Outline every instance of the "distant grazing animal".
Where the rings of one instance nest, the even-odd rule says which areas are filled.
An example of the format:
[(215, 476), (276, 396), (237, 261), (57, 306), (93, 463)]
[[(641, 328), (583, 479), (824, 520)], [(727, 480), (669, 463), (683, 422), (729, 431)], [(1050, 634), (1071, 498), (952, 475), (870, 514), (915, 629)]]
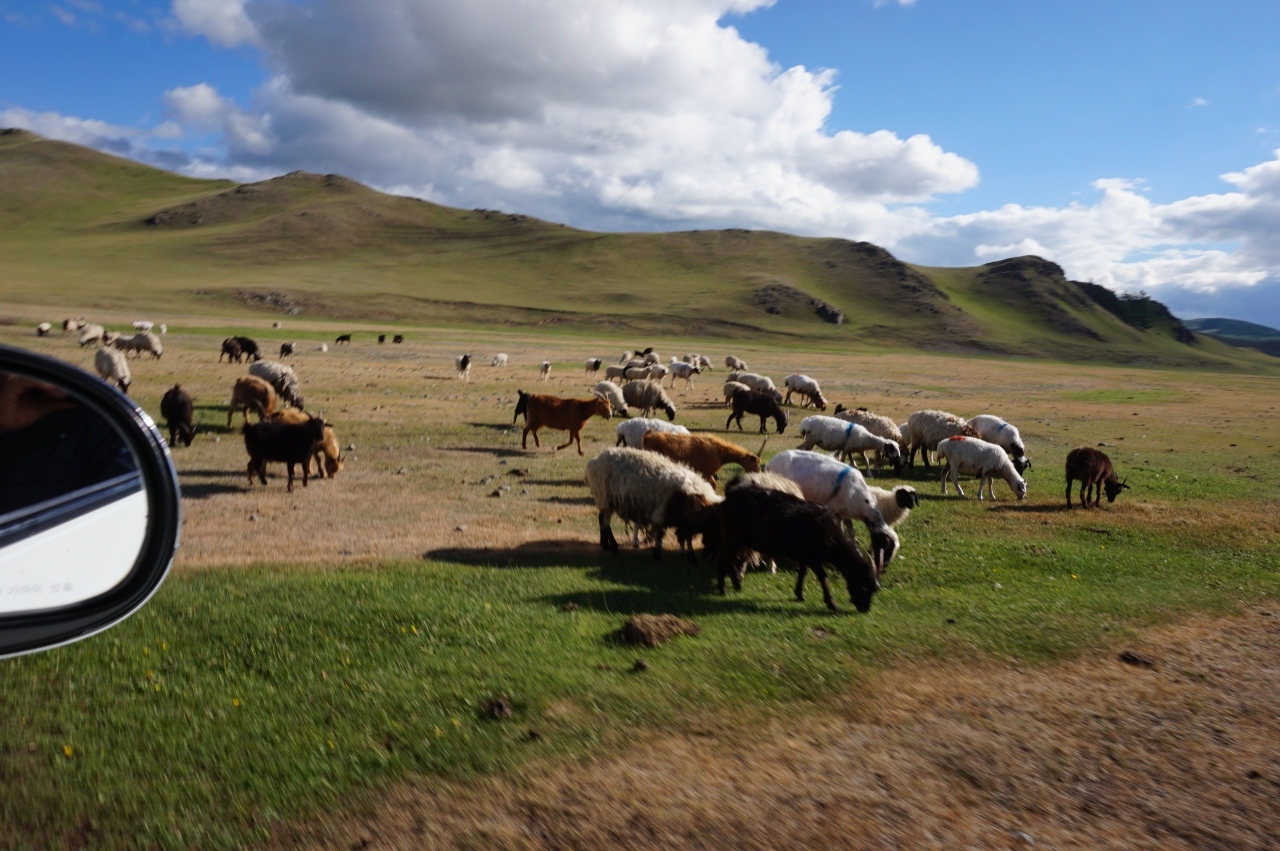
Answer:
[(519, 390), (521, 400), (517, 407), (517, 413), (521, 412), (521, 405), (526, 418), (522, 440), (522, 449), (527, 448), (527, 437), (532, 431), (536, 446), (540, 447), (538, 432), (543, 427), (569, 431), (569, 440), (564, 444), (554, 448), (558, 451), (576, 442), (579, 456), (584, 455), (581, 445), (580, 434), (583, 427), (592, 416), (599, 416), (610, 420), (612, 412), (609, 401), (602, 396), (594, 395), (587, 399), (567, 399), (546, 395), (526, 394)]
[(841, 527), (840, 518), (828, 508), (786, 492), (765, 487), (736, 487), (727, 490), (725, 499), (715, 509), (719, 522), (718, 584), (721, 595), (725, 592), (725, 578), (730, 575), (736, 590), (740, 590), (746, 565), (753, 552), (767, 559), (789, 558), (800, 566), (794, 591), (797, 601), (804, 601), (803, 588), (807, 572), (811, 569), (819, 579), (827, 609), (837, 611), (824, 565), (833, 565), (845, 578), (851, 602), (859, 613), (869, 613), (873, 597), (880, 587), (874, 568)]
[(636, 381), (624, 385), (622, 389), (623, 395), (629, 407), (638, 409), (644, 417), (648, 417), (654, 410), (661, 409), (666, 413), (670, 421), (674, 421), (676, 414), (676, 408), (660, 384), (648, 381)]
[(726, 367), (732, 370), (743, 372), (748, 371), (748, 366), (746, 362), (732, 355), (730, 355), (725, 357), (725, 363)]
[(827, 401), (823, 396), (818, 382), (809, 376), (797, 373), (789, 375), (784, 379), (784, 385), (786, 389), (784, 404), (790, 404), (793, 392), (805, 397), (802, 407), (812, 405), (821, 410), (827, 410)]
[(160, 407), (161, 415), (165, 418), (169, 432), (169, 446), (177, 446), (180, 439), (187, 447), (191, 445), (195, 431), (193, 420), (193, 403), (191, 397), (176, 384), (162, 396)]
[(129, 348), (140, 356), (143, 351), (148, 352), (154, 359), (161, 359), (163, 352), (163, 345), (159, 336), (149, 331), (140, 331), (130, 338)]
[(323, 343), (317, 347), (317, 351), (324, 353), (329, 351), (329, 347), (327, 343)]
[(1016, 470), (1021, 474), (1031, 467), (1031, 462), (1026, 456), (1026, 450), (1017, 427), (994, 415), (979, 415), (968, 420), (968, 424), (977, 431), (979, 437), (1004, 448), (1013, 461)]
[(787, 423), (787, 415), (773, 394), (752, 390), (736, 390), (732, 397), (733, 410), (726, 422), (725, 430), (728, 430), (730, 424), (736, 420), (739, 430), (742, 431), (742, 418), (746, 413), (760, 416), (760, 434), (766, 433), (766, 422), (769, 417), (774, 418), (777, 434), (784, 433)]
[(594, 375), (599, 372), (603, 364), (603, 358), (590, 358), (585, 361), (585, 374), (590, 375)]
[(455, 377), (460, 380), (469, 381), (470, 370), (473, 356), (469, 353), (455, 357), (455, 367), (456, 373)]
[(986, 486), (990, 498), (994, 500), (994, 477), (1004, 478), (1019, 500), (1025, 499), (1027, 492), (1027, 481), (1020, 476), (1003, 448), (975, 437), (955, 436), (941, 440), (936, 448), (939, 462), (945, 461), (947, 469), (943, 470), (942, 493), (946, 493), (947, 474), (961, 496), (965, 495), (959, 483), (959, 474), (966, 473), (979, 476), (978, 499), (983, 500), (983, 487)]
[(293, 342), (289, 342), (285, 343), (282, 343), (280, 347), (280, 359), (282, 360), (286, 357), (294, 354), (296, 349), (296, 344)]
[[(100, 343), (105, 346), (114, 346), (127, 353), (127, 348), (116, 344), (122, 337), (121, 333), (106, 328), (103, 333)], [(129, 340), (132, 341), (130, 336)]]
[(38, 336), (43, 337), (48, 335), (52, 329), (52, 324), (48, 322), (41, 322), (36, 329)]
[(282, 322), (278, 321), (273, 321), (272, 325), (273, 329), (280, 329), (282, 326)]
[(379, 334), (377, 338), (378, 345), (381, 345), (385, 343), (387, 334)]
[(275, 412), (277, 405), (277, 394), (271, 383), (260, 377), (253, 375), (239, 377), (233, 386), (232, 396), (228, 406), (227, 419), (227, 426), (230, 427), (233, 415), (238, 410), (242, 410), (244, 421), (247, 425), (249, 409), (254, 409), (262, 420)]
[(754, 390), (773, 394), (778, 401), (782, 402), (783, 398), (770, 377), (755, 373), (738, 371), (734, 371), (728, 375), (728, 380), (742, 383)]
[(133, 328), (138, 331), (150, 331), (154, 326), (154, 322), (145, 320), (136, 320), (131, 323)]
[(305, 405), (296, 374), (291, 367), (276, 361), (265, 361), (254, 362), (249, 368), (249, 374), (262, 378), (270, 383), (276, 391), (281, 402), (300, 409), (305, 409)]
[[(313, 454), (316, 465), (316, 474), (319, 478), (334, 477), (342, 468), (345, 459), (341, 458), (340, 447), (332, 425), (325, 424), (323, 441), (314, 447)], [(307, 423), (312, 416), (296, 409), (287, 409), (274, 412), (268, 420), (297, 424)]]
[(232, 338), (226, 338), (222, 343), (221, 352), (219, 356), (219, 363), (225, 355), (230, 362), (240, 363), (242, 356), (242, 351), (239, 342)]
[(898, 442), (871, 433), (867, 428), (857, 423), (834, 417), (817, 415), (804, 418), (799, 425), (799, 433), (803, 441), (799, 449), (808, 450), (816, 446), (835, 453), (841, 460), (852, 462), (854, 454), (862, 458), (868, 476), (872, 475), (866, 452), (870, 451), (887, 456), (897, 469), (901, 467), (901, 456)]
[(612, 381), (618, 379), (625, 380), (626, 367), (614, 365), (605, 367), (605, 379)]
[(99, 375), (109, 383), (114, 383), (123, 392), (127, 394), (131, 381), (131, 376), (126, 358), (123, 353), (114, 348), (102, 347), (95, 352), (94, 364)]
[(651, 418), (636, 417), (619, 424), (615, 429), (617, 436), (616, 446), (626, 446), (637, 449), (643, 448), (643, 440), (646, 434), (652, 432), (667, 432), (679, 434), (689, 434), (689, 430), (685, 426)]
[(352, 334), (344, 334), (342, 335), (338, 335), (335, 340), (335, 345), (340, 345), (345, 344), (350, 345), (352, 341)]
[[(905, 439), (899, 426), (891, 418), (873, 413), (863, 406), (850, 411), (844, 409), (843, 405), (836, 405), (835, 416), (840, 420), (856, 423), (878, 437), (894, 441), (898, 447), (897, 459), (893, 464), (895, 474), (899, 474), (905, 464), (907, 447)], [(875, 455), (877, 472), (881, 472), (886, 453), (878, 451)]]
[(726, 406), (731, 406), (733, 394), (739, 390), (751, 390), (748, 386), (740, 382), (732, 381), (727, 381), (722, 388)]
[(259, 346), (253, 339), (243, 336), (238, 336), (231, 338), (238, 343), (243, 356), (249, 360), (255, 362), (260, 360), (262, 356)]
[(627, 404), (621, 391), (614, 383), (607, 381), (600, 381), (593, 388), (592, 392), (605, 398), (609, 401), (614, 412), (620, 414), (625, 417), (629, 416), (627, 409)]
[(1088, 508), (1090, 496), (1095, 507), (1100, 505), (1101, 496), (1104, 489), (1109, 503), (1113, 503), (1122, 490), (1128, 489), (1127, 478), (1120, 480), (1114, 470), (1110, 458), (1104, 453), (1091, 447), (1083, 446), (1071, 450), (1066, 459), (1066, 493), (1067, 507), (1071, 508), (1071, 490), (1073, 481), (1081, 481), (1080, 496), (1081, 506)]
[(643, 437), (642, 448), (665, 456), (692, 469), (714, 486), (718, 471), (725, 465), (731, 463), (739, 464), (745, 472), (760, 472), (760, 458), (743, 447), (713, 435), (699, 434), (678, 434), (667, 432), (651, 431)]
[(684, 392), (694, 388), (692, 377), (701, 373), (701, 368), (689, 362), (675, 362), (670, 365), (671, 383), (670, 387), (674, 390), (677, 379), (683, 379), (685, 382)]
[(392, 339), (393, 344), (400, 344), (404, 342), (404, 335), (396, 334)]
[(935, 450), (939, 442), (953, 436), (979, 437), (978, 433), (964, 419), (940, 410), (928, 409), (914, 412), (908, 417), (907, 428), (903, 433), (908, 445), (907, 452), (907, 466), (914, 466), (915, 453), (919, 451), (926, 468), (930, 467), (930, 453)]
[(90, 323), (81, 326), (80, 330), (81, 332), (78, 341), (80, 346), (93, 345), (99, 344), (102, 340), (105, 329), (101, 325)]
[(296, 466), (302, 464), (303, 487), (307, 487), (310, 464), (316, 445), (324, 441), (325, 421), (320, 417), (312, 417), (306, 423), (296, 424), (267, 420), (254, 424), (245, 424), (242, 429), (246, 449), (250, 457), (247, 466), (250, 485), (256, 473), (262, 484), (266, 486), (265, 464), (270, 461), (286, 463), (288, 470), (288, 491), (292, 493)]
[(543, 361), (540, 366), (539, 375), (539, 381), (545, 381), (549, 380), (552, 367), (552, 361)]
[(88, 324), (84, 318), (81, 317), (77, 319), (65, 319), (62, 324), (62, 328), (64, 333), (71, 331), (76, 331), (81, 330), (84, 326)]
[(491, 365), (493, 367), (503, 367), (507, 366), (509, 359), (509, 354), (501, 352), (494, 355)]
[(167, 335), (167, 324), (161, 323), (158, 328), (160, 335)]
[(711, 508), (722, 500), (707, 482), (695, 472), (656, 453), (624, 447), (607, 449), (586, 464), (585, 479), (597, 509), (601, 548), (617, 556), (619, 547), (611, 528), (611, 519), (615, 514), (640, 531), (645, 531), (655, 543), (654, 558), (660, 558), (666, 529), (674, 527), (680, 547), (692, 554), (692, 541), (698, 534), (705, 535), (715, 529), (716, 517)]
[(696, 359), (695, 363), (701, 370), (712, 371), (714, 369), (711, 361), (706, 355), (699, 355)]

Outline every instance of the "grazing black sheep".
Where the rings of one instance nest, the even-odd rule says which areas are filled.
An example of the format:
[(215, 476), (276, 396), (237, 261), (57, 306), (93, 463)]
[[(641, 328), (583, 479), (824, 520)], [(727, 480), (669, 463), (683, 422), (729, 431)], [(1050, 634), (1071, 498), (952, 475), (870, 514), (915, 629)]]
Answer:
[(219, 356), (219, 363), (225, 355), (230, 363), (233, 361), (238, 363), (241, 361), (242, 353), (240, 345), (235, 338), (226, 338), (222, 343), (221, 352)]
[(404, 342), (404, 335), (400, 334), (394, 335), (392, 340), (393, 344), (400, 344)]
[(242, 355), (252, 362), (259, 361), (262, 357), (258, 344), (253, 339), (242, 336), (229, 338), (233, 340), (239, 345)]
[(295, 354), (296, 344), (292, 342), (288, 342), (286, 343), (282, 343), (280, 347), (280, 357), (282, 361), (285, 357)]
[(736, 591), (740, 589), (750, 552), (754, 551), (767, 559), (788, 558), (798, 562), (799, 571), (795, 588), (796, 600), (803, 601), (803, 585), (808, 570), (812, 569), (821, 584), (826, 605), (832, 612), (837, 610), (824, 566), (829, 563), (845, 577), (851, 602), (860, 613), (868, 613), (874, 595), (880, 588), (873, 566), (844, 532), (836, 515), (824, 507), (783, 491), (757, 487), (727, 488), (726, 498), (716, 508), (720, 523), (717, 564), (720, 594), (725, 592), (725, 575), (731, 576)]
[(726, 422), (726, 431), (731, 423), (736, 420), (739, 430), (742, 431), (742, 417), (748, 413), (760, 416), (760, 434), (766, 433), (766, 420), (771, 416), (774, 420), (778, 434), (783, 433), (787, 424), (787, 415), (773, 393), (750, 390), (736, 390), (732, 397), (733, 411)]
[(169, 431), (169, 443), (171, 447), (177, 445), (179, 438), (187, 446), (191, 445), (195, 431), (193, 420), (193, 403), (191, 397), (176, 384), (162, 396), (160, 408), (162, 415), (166, 420)]
[(387, 334), (380, 334), (377, 339), (378, 344), (385, 344)]
[(246, 449), (250, 457), (247, 469), (251, 486), (256, 473), (262, 484), (266, 486), (265, 462), (286, 462), (288, 469), (288, 491), (292, 492), (295, 475), (295, 465), (302, 464), (303, 487), (307, 486), (309, 474), (310, 460), (318, 443), (323, 445), (325, 422), (321, 417), (316, 416), (301, 424), (268, 419), (255, 424), (247, 424), (242, 428)]

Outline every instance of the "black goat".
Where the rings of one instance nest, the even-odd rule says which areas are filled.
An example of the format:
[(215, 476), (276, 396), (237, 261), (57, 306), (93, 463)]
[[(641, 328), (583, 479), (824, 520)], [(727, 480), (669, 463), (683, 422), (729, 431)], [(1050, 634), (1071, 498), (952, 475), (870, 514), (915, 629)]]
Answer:
[(296, 346), (295, 342), (288, 342), (286, 343), (282, 343), (280, 347), (280, 359), (282, 360), (287, 356), (295, 354)]
[(268, 419), (255, 424), (247, 424), (242, 428), (246, 449), (250, 457), (247, 470), (251, 486), (256, 473), (262, 484), (266, 486), (265, 464), (272, 461), (286, 463), (288, 468), (288, 491), (292, 493), (295, 475), (295, 464), (302, 464), (303, 487), (307, 487), (309, 472), (310, 460), (317, 444), (324, 440), (325, 421), (317, 416), (298, 424)]
[(798, 562), (799, 569), (795, 590), (796, 600), (803, 601), (803, 585), (808, 570), (812, 569), (821, 584), (826, 605), (832, 611), (837, 611), (824, 565), (829, 563), (845, 577), (851, 602), (860, 613), (868, 613), (874, 595), (880, 588), (873, 566), (844, 532), (836, 515), (823, 506), (808, 502), (789, 493), (763, 488), (728, 488), (726, 498), (716, 508), (720, 523), (719, 538), (716, 542), (719, 591), (724, 594), (726, 574), (731, 577), (736, 591), (740, 590), (749, 551), (755, 551), (767, 559), (788, 558)]
[(380, 334), (377, 339), (378, 344), (384, 344), (386, 340), (386, 334)]
[(241, 362), (242, 352), (240, 345), (235, 338), (226, 338), (222, 343), (221, 352), (219, 356), (219, 363), (225, 355), (230, 363), (233, 361), (237, 363)]
[(1113, 468), (1110, 458), (1104, 453), (1091, 447), (1083, 446), (1071, 450), (1066, 459), (1066, 495), (1067, 507), (1071, 508), (1071, 492), (1073, 480), (1081, 481), (1080, 494), (1081, 506), (1087, 508), (1091, 496), (1093, 506), (1098, 506), (1104, 489), (1109, 503), (1113, 503), (1122, 490), (1128, 489), (1127, 478), (1121, 481)]
[(787, 424), (787, 416), (775, 394), (751, 390), (738, 390), (733, 395), (732, 400), (733, 410), (726, 422), (727, 431), (731, 422), (736, 420), (739, 430), (742, 431), (742, 417), (747, 413), (760, 416), (760, 434), (766, 433), (766, 420), (771, 416), (774, 420), (778, 434), (783, 433)]
[(400, 344), (404, 342), (404, 335), (400, 334), (395, 334), (392, 341), (395, 344)]
[(169, 431), (169, 443), (171, 447), (176, 446), (180, 438), (187, 447), (191, 445), (195, 431), (193, 420), (193, 403), (191, 397), (176, 384), (162, 396), (160, 408), (162, 417), (166, 420)]
[(253, 339), (243, 336), (229, 338), (233, 340), (239, 345), (242, 355), (246, 357), (251, 361), (259, 361), (262, 357), (258, 344)]

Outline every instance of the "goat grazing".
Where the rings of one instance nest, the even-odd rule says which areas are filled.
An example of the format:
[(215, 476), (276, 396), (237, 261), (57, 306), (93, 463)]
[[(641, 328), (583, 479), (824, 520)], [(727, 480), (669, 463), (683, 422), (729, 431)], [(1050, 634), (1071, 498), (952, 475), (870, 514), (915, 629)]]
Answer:
[(540, 447), (538, 432), (543, 427), (569, 431), (569, 440), (564, 444), (554, 448), (558, 451), (576, 442), (578, 455), (584, 455), (581, 445), (580, 432), (590, 418), (597, 415), (605, 419), (611, 419), (611, 405), (603, 396), (595, 395), (587, 399), (565, 399), (553, 396), (529, 394), (519, 391), (520, 401), (517, 405), (517, 415), (524, 412), (526, 420), (522, 437), (522, 449), (527, 448), (527, 437), (532, 431), (536, 446)]
[(352, 341), (352, 334), (343, 334), (337, 336), (335, 339), (335, 346), (345, 344), (350, 345)]
[(317, 444), (324, 441), (325, 421), (319, 417), (311, 417), (307, 422), (298, 424), (268, 420), (253, 424), (246, 423), (242, 429), (246, 449), (249, 455), (248, 475), (251, 486), (256, 473), (262, 484), (266, 485), (265, 463), (273, 461), (286, 463), (288, 470), (287, 490), (292, 493), (295, 476), (295, 465), (302, 464), (303, 487), (307, 486), (311, 459)]
[(176, 447), (180, 439), (187, 447), (191, 445), (195, 431), (193, 420), (193, 402), (190, 396), (176, 384), (163, 395), (160, 405), (161, 415), (165, 418), (169, 433), (169, 446)]
[(229, 362), (241, 363), (242, 351), (239, 342), (233, 338), (230, 337), (223, 340), (219, 357), (219, 363), (225, 355)]
[(1072, 483), (1077, 480), (1081, 482), (1080, 493), (1081, 507), (1087, 508), (1091, 497), (1093, 506), (1099, 506), (1104, 489), (1109, 503), (1113, 503), (1122, 490), (1128, 489), (1127, 478), (1120, 480), (1113, 468), (1110, 458), (1104, 453), (1092, 447), (1082, 446), (1069, 451), (1066, 461), (1066, 493), (1067, 507), (1071, 508), (1071, 495)]
[(240, 408), (243, 412), (244, 423), (248, 425), (248, 413), (251, 408), (258, 412), (260, 419), (264, 419), (274, 412), (277, 406), (277, 392), (270, 382), (256, 375), (247, 375), (238, 378), (233, 386), (233, 390), (227, 413), (227, 426), (230, 427), (233, 415)]
[(725, 429), (728, 430), (730, 424), (736, 420), (738, 428), (742, 431), (742, 417), (746, 414), (758, 415), (760, 419), (760, 434), (766, 434), (766, 419), (773, 417), (778, 435), (783, 433), (787, 424), (787, 415), (773, 394), (751, 390), (736, 390), (732, 397), (733, 410), (726, 422)]
[(295, 354), (296, 346), (294, 342), (281, 343), (280, 350), (280, 359), (282, 360), (286, 357)]
[(676, 434), (668, 432), (653, 431), (643, 435), (641, 448), (656, 452), (692, 469), (714, 486), (718, 471), (725, 465), (731, 463), (739, 464), (745, 472), (760, 472), (760, 458), (738, 445), (713, 435)]

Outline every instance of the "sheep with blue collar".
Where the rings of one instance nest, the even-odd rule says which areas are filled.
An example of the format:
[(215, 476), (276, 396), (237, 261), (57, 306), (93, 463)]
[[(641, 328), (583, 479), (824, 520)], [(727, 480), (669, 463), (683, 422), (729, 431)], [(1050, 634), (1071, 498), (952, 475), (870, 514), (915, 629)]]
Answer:
[(888, 459), (897, 468), (901, 461), (900, 447), (895, 441), (875, 435), (862, 425), (834, 417), (819, 415), (804, 418), (799, 425), (799, 434), (803, 440), (800, 450), (810, 450), (815, 446), (837, 453), (837, 458), (850, 462), (855, 454), (861, 455), (868, 476), (872, 475), (870, 463), (866, 455), (867, 451), (877, 452)]
[(1017, 472), (1022, 475), (1031, 465), (1018, 429), (998, 416), (986, 414), (973, 417), (968, 422), (982, 440), (995, 444), (1004, 449), (1011, 459)]

